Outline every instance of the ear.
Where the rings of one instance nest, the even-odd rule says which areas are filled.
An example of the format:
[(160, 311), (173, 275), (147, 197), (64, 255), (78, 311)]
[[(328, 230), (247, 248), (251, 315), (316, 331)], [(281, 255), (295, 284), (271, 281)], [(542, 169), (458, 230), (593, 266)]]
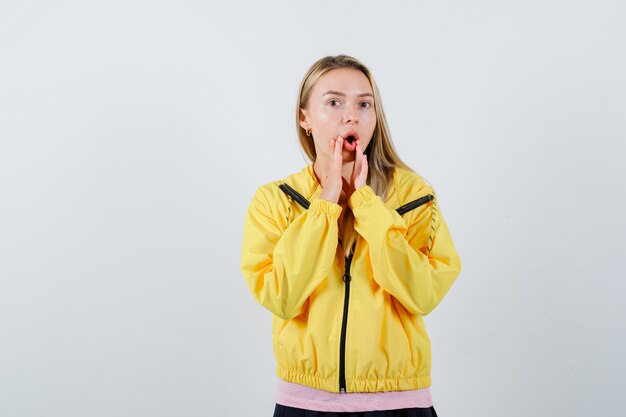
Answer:
[(299, 115), (299, 121), (300, 125), (305, 131), (310, 128), (310, 123), (308, 114), (307, 110), (300, 108)]

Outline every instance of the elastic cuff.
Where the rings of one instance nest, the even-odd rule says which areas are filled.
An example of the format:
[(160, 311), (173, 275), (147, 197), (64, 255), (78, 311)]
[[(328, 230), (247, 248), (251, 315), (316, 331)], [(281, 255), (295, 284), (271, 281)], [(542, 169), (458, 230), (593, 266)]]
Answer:
[(353, 192), (348, 201), (348, 204), (351, 209), (362, 205), (370, 202), (372, 198), (374, 198), (377, 196), (369, 185), (364, 185), (357, 190)]
[(330, 215), (334, 220), (338, 219), (342, 211), (342, 207), (338, 204), (328, 200), (322, 199), (317, 198), (312, 201), (308, 209), (322, 214)]

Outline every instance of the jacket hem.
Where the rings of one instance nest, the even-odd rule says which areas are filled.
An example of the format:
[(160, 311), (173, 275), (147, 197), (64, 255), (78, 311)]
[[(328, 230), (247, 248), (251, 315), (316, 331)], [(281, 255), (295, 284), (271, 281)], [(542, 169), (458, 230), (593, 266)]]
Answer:
[(276, 375), (285, 381), (307, 386), (314, 388), (332, 392), (339, 392), (338, 381), (338, 376), (335, 376), (327, 378), (309, 374), (306, 374), (295, 370), (277, 366), (276, 371)]
[[(419, 376), (403, 378), (380, 378), (376, 379), (360, 378), (346, 378), (347, 392), (372, 393), (376, 392), (403, 391), (425, 388), (431, 386), (431, 379), (430, 375)], [(339, 392), (338, 376), (335, 376), (326, 378), (315, 375), (307, 374), (295, 370), (277, 366), (276, 371), (276, 375), (280, 378), (286, 381), (330, 392)]]
[(366, 392), (364, 393), (375, 392), (402, 391), (418, 389), (429, 387), (431, 384), (431, 379), (430, 375), (423, 375), (423, 376), (389, 378), (370, 379), (366, 378), (347, 378), (347, 392)]

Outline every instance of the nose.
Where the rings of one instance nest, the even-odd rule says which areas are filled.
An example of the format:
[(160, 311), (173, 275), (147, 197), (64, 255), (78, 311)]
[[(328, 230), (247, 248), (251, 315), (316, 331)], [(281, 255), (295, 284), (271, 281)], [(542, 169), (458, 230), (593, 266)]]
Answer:
[(359, 123), (358, 122), (358, 118), (357, 113), (353, 108), (352, 106), (347, 106), (343, 116), (345, 125), (350, 123), (355, 124)]

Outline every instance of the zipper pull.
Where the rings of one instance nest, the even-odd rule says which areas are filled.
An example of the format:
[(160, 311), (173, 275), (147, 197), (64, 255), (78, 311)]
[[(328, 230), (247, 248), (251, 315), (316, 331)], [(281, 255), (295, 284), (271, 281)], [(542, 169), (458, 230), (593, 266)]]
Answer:
[(346, 257), (345, 270), (343, 277), (343, 281), (345, 282), (347, 282), (351, 281), (351, 277), (349, 269), (350, 267), (352, 257), (351, 256), (347, 258)]

